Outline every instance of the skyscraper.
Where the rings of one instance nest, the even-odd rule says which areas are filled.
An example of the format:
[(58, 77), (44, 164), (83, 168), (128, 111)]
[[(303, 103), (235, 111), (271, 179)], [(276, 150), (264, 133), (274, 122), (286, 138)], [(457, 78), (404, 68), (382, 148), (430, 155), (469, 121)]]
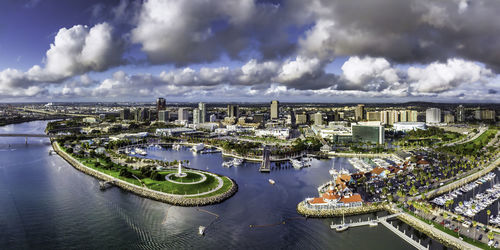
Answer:
[(270, 110), (270, 119), (278, 119), (279, 117), (279, 102), (277, 100), (273, 100), (271, 103)]
[(322, 113), (318, 112), (314, 114), (314, 124), (317, 125), (322, 125), (323, 123), (323, 117)]
[(199, 123), (205, 123), (207, 121), (206, 118), (207, 116), (206, 107), (205, 103), (201, 102), (198, 104), (199, 114), (200, 112), (199, 119)]
[(464, 109), (463, 105), (459, 105), (456, 110), (456, 118), (457, 122), (464, 122), (465, 120), (465, 107)]
[(193, 124), (199, 124), (201, 120), (201, 116), (200, 109), (196, 108), (193, 111)]
[(440, 123), (441, 121), (441, 110), (437, 108), (430, 108), (426, 110), (426, 123)]
[(239, 113), (238, 106), (236, 105), (228, 105), (227, 110), (227, 116), (230, 117), (234, 117), (238, 118), (239, 117)]
[(159, 111), (167, 109), (166, 108), (166, 101), (165, 99), (160, 97), (160, 98), (157, 99), (156, 108), (157, 113), (157, 117), (159, 117)]
[(180, 121), (187, 120), (185, 121), (189, 120), (189, 114), (187, 109), (185, 108), (179, 108), (178, 111), (178, 120)]
[(355, 110), (355, 120), (360, 121), (364, 119), (364, 104), (358, 104)]
[(123, 120), (130, 120), (130, 110), (129, 108), (125, 108), (121, 110), (120, 113), (120, 119)]
[(164, 110), (162, 110), (158, 112), (158, 121), (163, 122), (168, 122), (169, 120), (169, 115), (168, 111)]

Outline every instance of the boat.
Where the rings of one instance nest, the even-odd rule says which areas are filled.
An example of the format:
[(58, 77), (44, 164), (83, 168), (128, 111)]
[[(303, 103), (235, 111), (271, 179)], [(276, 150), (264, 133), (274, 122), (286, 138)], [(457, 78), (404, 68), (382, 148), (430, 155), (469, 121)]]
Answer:
[(147, 154), (148, 153), (144, 150), (140, 148), (135, 148), (134, 151), (135, 153), (140, 155), (142, 156), (146, 156)]
[(202, 143), (198, 143), (200, 144), (197, 144), (193, 146), (192, 145), (191, 151), (195, 152), (199, 152), (203, 150), (204, 148), (204, 144)]
[(199, 235), (204, 235), (204, 230), (205, 232), (206, 227), (202, 226), (199, 226), (199, 232), (198, 230)]
[(238, 167), (236, 166), (240, 166), (243, 162), (245, 160), (238, 158), (234, 158), (232, 162), (233, 166)]
[(341, 232), (346, 230), (350, 227), (346, 224), (345, 225), (345, 220), (344, 213), (342, 219), (342, 224), (336, 225), (338, 226), (333, 225), (333, 221), (332, 223), (330, 227), (332, 228), (330, 229), (334, 229), (338, 232)]
[(225, 161), (227, 162), (223, 162), (222, 165), (223, 167), (227, 167), (228, 168), (233, 166), (233, 162), (231, 161)]
[(293, 167), (297, 169), (300, 169), (304, 167), (304, 166), (303, 162), (296, 159), (291, 159), (290, 162), (291, 162)]
[(272, 179), (270, 179), (268, 180), (270, 184), (274, 185), (275, 183), (276, 182)]
[(178, 150), (177, 151), (181, 149), (181, 145), (176, 143), (175, 142), (172, 146), (173, 151), (174, 150)]
[(374, 220), (371, 221), (367, 224), (371, 227), (376, 226), (378, 226), (378, 221)]

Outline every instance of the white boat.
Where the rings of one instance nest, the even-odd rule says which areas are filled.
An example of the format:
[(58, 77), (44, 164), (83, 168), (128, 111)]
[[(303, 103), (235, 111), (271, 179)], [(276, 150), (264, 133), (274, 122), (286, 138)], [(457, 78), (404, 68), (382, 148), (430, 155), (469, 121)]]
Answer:
[(290, 160), (291, 162), (293, 167), (297, 169), (300, 169), (304, 167), (304, 166), (303, 162), (296, 159), (292, 159)]
[(192, 145), (191, 151), (196, 152), (202, 151), (204, 148), (204, 144), (202, 143), (201, 143), (194, 145), (193, 147)]
[(342, 219), (342, 224), (336, 225), (338, 226), (333, 225), (333, 221), (331, 225), (330, 224), (331, 229), (335, 229), (337, 232), (341, 232), (346, 230), (350, 227), (345, 223), (344, 213)]
[(177, 151), (181, 149), (181, 145), (176, 143), (175, 142), (172, 146), (173, 151), (174, 150), (178, 150)]
[(198, 231), (199, 235), (204, 235), (204, 230), (205, 232), (206, 227), (202, 226), (199, 226), (199, 233)]
[(276, 182), (272, 179), (270, 179), (268, 180), (270, 184), (274, 185), (275, 183)]
[(233, 166), (233, 162), (231, 161), (225, 161), (227, 162), (223, 162), (222, 165), (223, 167), (227, 167), (228, 168)]
[(147, 154), (148, 153), (144, 150), (140, 148), (135, 148), (134, 150), (136, 154), (138, 154), (142, 156), (146, 156)]
[(245, 160), (238, 158), (234, 158), (232, 162), (233, 166), (238, 167), (236, 166), (240, 166), (243, 162)]
[(378, 221), (374, 220), (373, 220), (368, 223), (370, 227), (377, 226), (378, 225)]

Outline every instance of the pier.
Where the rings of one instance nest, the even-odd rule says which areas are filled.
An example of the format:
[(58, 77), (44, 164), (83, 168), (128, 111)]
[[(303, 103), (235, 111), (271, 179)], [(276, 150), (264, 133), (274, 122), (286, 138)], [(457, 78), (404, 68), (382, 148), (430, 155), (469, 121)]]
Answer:
[[(413, 239), (413, 236), (410, 236), (406, 235), (406, 232), (402, 232), (396, 227), (391, 224), (392, 223), (387, 222), (387, 219), (390, 219), (398, 216), (402, 214), (400, 213), (395, 213), (397, 214), (392, 214), (387, 216), (379, 217), (378, 216), (375, 220), (369, 219), (365, 221), (361, 221), (361, 218), (358, 222), (354, 222), (346, 223), (346, 226), (350, 228), (352, 227), (369, 226), (373, 226), (378, 225), (378, 223), (382, 224), (394, 233), (404, 240), (417, 249), (422, 250), (428, 249), (428, 245), (427, 248), (420, 244), (420, 240)], [(343, 224), (331, 224), (331, 228), (334, 229)]]
[(110, 181), (101, 181), (99, 182), (100, 188), (100, 190), (105, 190), (110, 187), (111, 187), (111, 186), (113, 183), (114, 185), (116, 180), (114, 179)]
[(265, 146), (263, 150), (263, 159), (261, 165), (259, 169), (260, 172), (270, 172), (271, 163), (270, 160), (270, 154), (269, 147), (267, 146)]

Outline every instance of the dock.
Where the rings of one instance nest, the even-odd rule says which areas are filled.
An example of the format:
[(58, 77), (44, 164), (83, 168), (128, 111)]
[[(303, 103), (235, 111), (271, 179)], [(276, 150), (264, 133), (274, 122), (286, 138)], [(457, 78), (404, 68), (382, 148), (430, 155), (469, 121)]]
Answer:
[[(346, 223), (346, 226), (349, 228), (353, 227), (368, 226), (373, 225), (373, 223), (379, 223), (383, 225), (404, 240), (417, 249), (422, 250), (428, 249), (429, 246), (426, 247), (420, 244), (420, 240), (415, 239), (411, 236), (406, 235), (406, 232), (402, 232), (396, 227), (391, 224), (392, 223), (387, 222), (387, 219), (390, 219), (398, 216), (402, 213), (395, 213), (397, 214), (392, 214), (387, 216), (379, 217), (375, 219), (369, 219), (365, 221), (361, 221), (361, 218), (358, 222), (354, 222)], [(334, 229), (341, 225), (342, 224), (331, 224), (331, 228)]]
[(263, 159), (261, 165), (259, 169), (260, 172), (270, 172), (271, 163), (270, 158), (270, 154), (269, 147), (267, 146), (265, 146), (263, 150)]

